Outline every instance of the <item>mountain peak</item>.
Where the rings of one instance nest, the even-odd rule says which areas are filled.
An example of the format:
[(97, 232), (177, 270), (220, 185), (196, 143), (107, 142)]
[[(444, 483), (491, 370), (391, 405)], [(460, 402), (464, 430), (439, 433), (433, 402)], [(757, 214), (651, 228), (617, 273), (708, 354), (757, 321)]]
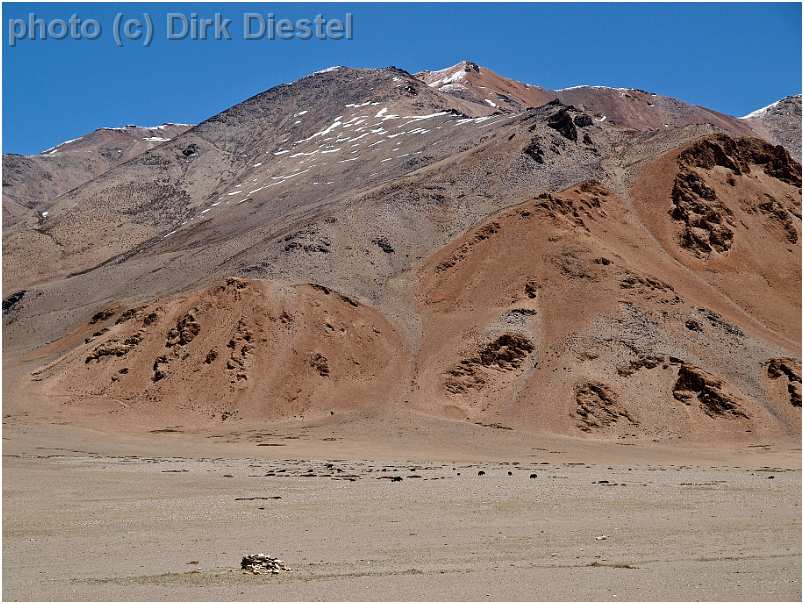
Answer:
[(415, 77), (427, 84), (429, 87), (450, 95), (470, 104), (474, 112), (514, 112), (529, 107), (542, 105), (556, 97), (554, 94), (541, 88), (503, 77), (471, 60), (466, 59), (449, 67), (436, 70), (418, 72)]
[(467, 60), (463, 60), (458, 63), (449, 67), (433, 70), (427, 70), (417, 73), (416, 77), (426, 82), (429, 86), (439, 88), (446, 85), (457, 84), (467, 76), (465, 75), (470, 73), (481, 74), (481, 68), (477, 63)]
[(797, 103), (800, 108), (802, 95), (800, 93), (796, 95), (790, 95), (777, 100), (765, 106), (755, 110), (741, 117), (740, 119), (750, 119), (762, 116), (777, 109), (781, 109), (787, 106), (793, 105)]

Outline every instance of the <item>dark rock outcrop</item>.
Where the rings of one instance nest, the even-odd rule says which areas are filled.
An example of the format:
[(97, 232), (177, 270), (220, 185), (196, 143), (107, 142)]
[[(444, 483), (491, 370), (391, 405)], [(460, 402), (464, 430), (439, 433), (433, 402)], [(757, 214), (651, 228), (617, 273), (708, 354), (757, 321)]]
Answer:
[(726, 253), (731, 247), (734, 235), (733, 212), (717, 200), (715, 191), (706, 185), (700, 175), (692, 169), (684, 167), (680, 170), (675, 180), (671, 194), (673, 206), (669, 213), (673, 219), (682, 222), (682, 231), (680, 237), (681, 245), (699, 257), (706, 258), (713, 252)]
[(698, 400), (705, 414), (713, 418), (726, 417), (747, 419), (749, 417), (735, 398), (724, 390), (724, 381), (697, 367), (687, 363), (680, 363), (677, 380), (673, 388), (673, 397), (688, 405), (694, 398)]
[(567, 108), (563, 108), (549, 117), (547, 125), (556, 130), (564, 137), (573, 141), (577, 141), (578, 135), (573, 119)]
[(447, 371), (446, 388), (450, 393), (459, 394), (471, 389), (480, 390), (487, 382), (487, 377), (483, 369), (489, 369), (508, 372), (520, 368), (525, 360), (534, 349), (533, 343), (527, 338), (519, 334), (508, 333), (500, 336), (480, 349), (476, 355), (461, 361), (458, 365)]
[(596, 429), (609, 427), (623, 418), (632, 425), (638, 424), (619, 401), (617, 396), (608, 385), (595, 381), (588, 381), (575, 386), (576, 415), (579, 419), (578, 428), (586, 433)]
[(801, 365), (799, 361), (788, 357), (770, 359), (767, 363), (767, 374), (770, 379), (776, 380), (782, 378), (786, 378), (787, 382), (787, 389), (791, 405), (799, 408), (802, 406), (801, 389), (802, 385), (801, 372)]
[(23, 299), (26, 294), (26, 290), (20, 290), (12, 294), (4, 299), (2, 305), (2, 311), (4, 315), (13, 310), (16, 305)]

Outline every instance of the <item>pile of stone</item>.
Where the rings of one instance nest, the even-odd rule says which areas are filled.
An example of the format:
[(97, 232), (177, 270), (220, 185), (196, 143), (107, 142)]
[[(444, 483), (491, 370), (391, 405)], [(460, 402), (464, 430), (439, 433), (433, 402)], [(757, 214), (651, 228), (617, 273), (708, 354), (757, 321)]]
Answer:
[(261, 553), (246, 556), (241, 559), (241, 568), (245, 571), (255, 574), (279, 574), (280, 571), (286, 571), (290, 570), (281, 559), (268, 556)]

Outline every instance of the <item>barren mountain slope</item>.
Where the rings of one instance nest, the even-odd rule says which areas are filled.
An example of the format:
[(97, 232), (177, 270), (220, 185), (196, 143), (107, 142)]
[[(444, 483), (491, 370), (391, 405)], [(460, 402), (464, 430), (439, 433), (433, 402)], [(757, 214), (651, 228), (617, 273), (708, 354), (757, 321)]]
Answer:
[(724, 131), (738, 135), (747, 135), (752, 134), (750, 127), (739, 119), (702, 107), (690, 104), (671, 97), (666, 97), (649, 92), (630, 88), (613, 88), (602, 86), (577, 86), (556, 91), (556, 95), (563, 103), (575, 105), (586, 111), (597, 115), (599, 119), (611, 120), (624, 126), (640, 130), (647, 130), (682, 127), (687, 125), (709, 123)]
[(463, 61), (453, 66), (439, 70), (418, 72), (416, 76), (432, 88), (462, 100), (468, 108), (468, 112), (481, 115), (490, 113), (496, 110), (503, 111), (517, 111), (530, 107), (540, 106), (556, 98), (555, 94), (548, 90), (502, 77), (485, 67), (480, 66), (470, 61)]
[[(179, 206), (189, 216), (178, 230), (170, 213), (178, 208), (159, 198), (154, 202), (165, 208), (163, 214), (124, 209), (117, 214), (114, 207), (103, 209), (102, 200), (127, 203), (128, 199), (112, 196), (99, 199), (93, 215), (80, 206), (55, 208), (46, 233), (25, 231), (6, 237), (6, 280), (15, 290), (28, 289), (13, 320), (25, 323), (25, 344), (32, 346), (47, 340), (107, 302), (122, 297), (146, 300), (158, 295), (204, 285), (211, 279), (236, 274), (265, 278), (321, 282), (364, 299), (386, 303), (411, 317), (412, 301), (385, 284), (388, 278), (403, 277), (413, 263), (488, 214), (519, 201), (532, 190), (553, 190), (602, 174), (601, 159), (625, 135), (616, 128), (589, 125), (577, 128), (572, 121), (578, 114), (552, 104), (523, 115), (469, 119), (445, 111), (417, 115), (398, 103), (392, 108), (375, 101), (362, 107), (329, 106), (330, 113), (339, 113), (323, 121), (329, 141), (301, 140), (286, 151), (280, 144), (260, 152), (265, 163), (202, 204)], [(48, 259), (54, 232), (80, 253), (63, 256), (71, 263), (108, 253), (111, 244), (125, 251), (107, 262), (66, 278), (50, 279), (33, 288), (20, 288), (24, 279), (36, 279), (35, 266), (18, 262), (19, 257), (36, 258), (31, 249), (43, 244), (41, 271), (53, 271)], [(122, 236), (114, 239), (113, 233), (147, 227), (154, 235), (131, 250)], [(133, 175), (119, 168), (133, 189), (142, 166), (132, 161)], [(92, 184), (94, 188), (116, 173), (116, 169)], [(94, 220), (96, 229), (84, 228), (82, 220)], [(69, 239), (70, 229), (83, 237)], [(286, 112), (300, 113), (295, 105)]]
[(801, 142), (802, 98), (800, 94), (786, 97), (768, 106), (750, 113), (742, 118), (760, 137), (773, 143), (783, 145), (796, 160), (801, 161)]
[[(668, 254), (726, 295), (751, 318), (785, 337), (792, 345), (800, 340), (801, 236), (801, 167), (781, 146), (774, 147), (757, 139), (734, 139), (721, 135), (706, 138), (664, 156), (647, 166), (636, 180), (633, 193), (635, 207), (640, 217)], [(656, 198), (670, 201), (670, 205), (655, 205)]]
[(101, 128), (81, 137), (61, 144), (36, 155), (7, 154), (3, 156), (3, 225), (5, 229), (24, 218), (36, 220), (37, 212), (46, 211), (58, 196), (96, 177), (109, 169), (134, 157), (186, 131), (190, 125), (169, 123), (153, 127), (128, 126), (119, 128)]
[(128, 309), (116, 306), (101, 310), (86, 323), (93, 334), (35, 377), (46, 382), (53, 396), (66, 397), (88, 414), (126, 414), (128, 421), (171, 422), (182, 416), (221, 421), (243, 417), (268, 421), (291, 416), (314, 418), (369, 407), (394, 391), (393, 384), (400, 384), (399, 342), (392, 328), (377, 311), (319, 285), (278, 286), (264, 281), (229, 279), (193, 294), (161, 299), (156, 303)]
[(457, 65), (441, 70), (420, 72), (415, 76), (433, 88), (460, 100), (471, 114), (484, 114), (492, 111), (515, 112), (525, 108), (539, 106), (557, 98), (564, 104), (573, 105), (600, 121), (608, 120), (625, 127), (640, 130), (651, 130), (681, 127), (694, 124), (711, 124), (724, 131), (737, 135), (755, 134), (752, 129), (754, 124), (670, 97), (663, 96), (637, 89), (581, 85), (555, 91), (501, 77), (487, 68), (470, 61), (463, 61)]
[(636, 130), (556, 101), (534, 108), (481, 113), (481, 106), (393, 68), (373, 71), (341, 68), (316, 74), (258, 95), (61, 197), (42, 225), (14, 227), (5, 237), (5, 363), (26, 363), (35, 374), (5, 388), (61, 400), (67, 413), (88, 422), (115, 417), (120, 425), (250, 425), (303, 415), (320, 423), (351, 413), (383, 417), (397, 409), (491, 426), (609, 439), (739, 442), (753, 437), (796, 438), (800, 431), (801, 166), (783, 149), (757, 139), (734, 137), (730, 121)]
[[(20, 270), (20, 266), (6, 262), (6, 283), (15, 282), (18, 286), (89, 269), (149, 242), (154, 243), (170, 231), (178, 231), (181, 238), (199, 223), (248, 200), (247, 204), (227, 213), (228, 230), (243, 228), (231, 214), (247, 214), (269, 204), (257, 219), (263, 223), (335, 198), (356, 182), (379, 182), (435, 158), (424, 151), (430, 130), (424, 120), (446, 116), (459, 117), (451, 97), (437, 94), (410, 75), (392, 68), (381, 71), (342, 69), (312, 75), (290, 85), (278, 86), (211, 118), (182, 135), (115, 168), (96, 179), (62, 196), (51, 210), (46, 222), (38, 227), (13, 230), (5, 237), (8, 248), (37, 250), (37, 265)], [(408, 142), (421, 142), (412, 153), (400, 152), (392, 133), (401, 128)], [(393, 163), (360, 161), (362, 150)]]
[[(557, 194), (542, 194), (485, 222), (437, 253), (420, 269), (421, 289), (418, 300), (427, 338), (419, 358), (422, 408), (490, 425), (516, 426), (527, 425), (564, 433), (590, 433), (599, 437), (724, 439), (795, 434), (800, 416), (800, 367), (787, 356), (798, 349), (800, 269), (800, 244), (796, 238), (789, 257), (784, 244), (778, 244), (784, 263), (772, 258), (761, 266), (734, 255), (744, 278), (758, 277), (778, 286), (760, 314), (745, 305), (746, 293), (730, 283), (717, 280), (694, 263), (680, 264), (674, 252), (665, 248), (652, 230), (660, 222), (669, 232), (675, 228), (671, 192), (635, 190), (633, 200), (640, 199), (636, 216), (618, 195), (596, 181), (589, 181)], [(753, 229), (741, 242), (765, 247), (779, 236), (779, 225), (732, 200), (754, 194), (756, 185), (744, 176), (722, 205)], [(789, 194), (791, 207), (784, 210), (794, 224), (789, 235), (800, 234), (800, 192), (782, 180), (768, 189)], [(638, 223), (643, 205), (657, 210), (645, 229)], [(790, 366), (790, 376), (776, 365)], [(765, 167), (751, 163), (755, 174)], [(673, 169), (684, 173), (684, 164)]]

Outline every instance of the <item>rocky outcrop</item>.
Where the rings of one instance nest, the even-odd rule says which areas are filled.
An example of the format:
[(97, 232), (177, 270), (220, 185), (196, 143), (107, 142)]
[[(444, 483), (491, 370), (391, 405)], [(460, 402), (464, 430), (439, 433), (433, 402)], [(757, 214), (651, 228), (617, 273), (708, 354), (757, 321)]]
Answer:
[(586, 433), (596, 429), (606, 428), (621, 420), (625, 420), (632, 425), (639, 425), (618, 400), (616, 393), (606, 384), (595, 381), (588, 381), (575, 386), (575, 398), (576, 406), (575, 413), (578, 419), (578, 428)]
[(670, 213), (673, 219), (682, 222), (682, 231), (680, 237), (681, 245), (699, 257), (706, 258), (714, 251), (724, 253), (730, 249), (734, 238), (733, 212), (717, 200), (715, 191), (706, 185), (700, 175), (692, 169), (684, 167), (680, 170), (675, 180), (671, 194), (673, 206)]
[(563, 108), (558, 111), (549, 117), (547, 125), (560, 133), (564, 137), (573, 141), (577, 141), (578, 133), (575, 124), (571, 115), (567, 108)]
[[(201, 331), (201, 326), (196, 317), (199, 312), (197, 308), (193, 308), (177, 320), (175, 327), (168, 330), (165, 341), (165, 347), (170, 349), (170, 355), (159, 355), (155, 360), (152, 367), (152, 381), (157, 382), (170, 376), (168, 372), (171, 361), (182, 356), (186, 357), (189, 353), (183, 352), (185, 346), (191, 342)], [(158, 314), (154, 311), (145, 315), (143, 325), (149, 325), (157, 320)]]
[(112, 317), (116, 312), (116, 308), (109, 308), (101, 310), (93, 315), (88, 323), (89, 325), (93, 325), (106, 320)]
[(331, 250), (331, 242), (329, 238), (320, 235), (316, 229), (310, 229), (290, 234), (283, 239), (285, 252), (303, 251), (309, 253), (329, 253)]
[(454, 266), (464, 259), (472, 248), (478, 243), (488, 239), (497, 234), (500, 229), (500, 224), (497, 222), (492, 222), (477, 229), (470, 240), (462, 245), (446, 260), (438, 264), (435, 268), (436, 272), (443, 272)]
[(198, 310), (192, 309), (179, 319), (175, 327), (168, 331), (165, 346), (169, 348), (173, 348), (177, 346), (184, 346), (190, 343), (201, 331), (201, 326), (196, 317)]
[(766, 174), (797, 187), (801, 187), (801, 166), (781, 145), (772, 145), (760, 139), (747, 137), (735, 139), (723, 134), (718, 134), (706, 138), (692, 145), (678, 157), (682, 165), (710, 170), (717, 165), (731, 170), (734, 175), (750, 174), (752, 165), (761, 166)]
[(511, 370), (519, 367), (527, 356), (533, 351), (534, 347), (531, 341), (522, 335), (516, 334), (504, 334), (484, 347), (479, 353), (477, 362), (486, 367), (493, 367), (505, 370)]
[(18, 303), (22, 301), (22, 300), (26, 294), (26, 290), (20, 290), (3, 299), (2, 307), (2, 311), (4, 315), (13, 310)]
[(124, 338), (115, 337), (96, 346), (90, 354), (85, 357), (85, 365), (94, 361), (96, 362), (106, 357), (122, 357), (126, 355), (139, 345), (144, 338), (143, 330), (138, 331), (138, 332)]
[(661, 303), (668, 304), (679, 304), (682, 300), (675, 292), (674, 288), (669, 284), (652, 276), (630, 272), (625, 272), (620, 280), (620, 289), (629, 290), (643, 299), (655, 300)]
[(137, 307), (125, 310), (118, 318), (115, 322), (115, 325), (119, 325), (124, 323), (136, 317), (142, 313), (143, 307)]
[(723, 319), (721, 316), (708, 308), (701, 307), (696, 310), (708, 321), (710, 325), (731, 335), (742, 337), (745, 335), (742, 330)]
[(167, 356), (161, 355), (155, 359), (152, 369), (153, 369), (152, 381), (157, 382), (169, 376), (167, 370), (169, 362)]
[(330, 370), (327, 357), (320, 353), (316, 352), (311, 354), (310, 359), (310, 366), (315, 370), (316, 370), (321, 377), (329, 377), (330, 373)]
[(486, 369), (508, 372), (520, 368), (526, 359), (534, 351), (534, 344), (527, 338), (519, 334), (509, 333), (500, 336), (480, 349), (476, 355), (463, 360), (456, 366), (447, 371), (445, 384), (447, 391), (453, 394), (460, 394), (470, 390), (479, 390), (483, 388), (488, 380)]
[(794, 359), (787, 357), (769, 359), (767, 363), (767, 375), (771, 380), (786, 379), (787, 383), (787, 389), (791, 405), (799, 408), (802, 406), (801, 389), (802, 385), (801, 372), (801, 363)]
[(779, 202), (776, 198), (768, 194), (764, 194), (751, 210), (763, 214), (771, 224), (777, 226), (784, 234), (786, 240), (790, 243), (798, 243), (799, 235), (796, 225), (797, 221), (800, 224), (801, 217), (799, 212), (798, 216)]
[(730, 418), (739, 418), (748, 419), (747, 415), (736, 398), (726, 392), (723, 380), (693, 365), (686, 363), (680, 363), (676, 384), (673, 387), (673, 397), (688, 405), (694, 400), (698, 400), (704, 413), (713, 418), (725, 417)]
[(251, 366), (251, 356), (254, 350), (253, 332), (246, 323), (245, 319), (241, 317), (238, 322), (233, 335), (227, 343), (227, 348), (231, 351), (226, 363), (226, 369), (230, 383), (235, 384), (247, 381), (249, 376), (248, 371)]
[(380, 248), (384, 252), (388, 254), (394, 253), (395, 251), (391, 243), (384, 237), (380, 237), (372, 240), (372, 242)]
[(544, 163), (544, 151), (540, 142), (538, 138), (534, 138), (523, 150), (524, 154), (532, 159), (537, 163), (542, 164)]
[(570, 191), (560, 195), (558, 194), (542, 193), (536, 199), (532, 210), (536, 215), (549, 217), (554, 220), (563, 220), (580, 227), (588, 230), (587, 221), (607, 216), (603, 207), (610, 193), (596, 181), (584, 181)]
[(636, 360), (631, 361), (628, 365), (619, 367), (617, 369), (618, 374), (624, 377), (628, 377), (642, 369), (653, 369), (667, 362), (664, 356), (649, 354), (640, 354)]
[[(735, 184), (734, 177), (751, 174), (753, 168), (759, 167), (768, 175), (795, 187), (801, 187), (801, 165), (793, 159), (783, 147), (772, 145), (759, 139), (749, 138), (734, 139), (726, 135), (720, 134), (707, 137), (691, 145), (678, 156), (679, 169), (672, 188), (672, 206), (670, 213), (673, 219), (683, 223), (680, 238), (681, 245), (699, 257), (705, 259), (713, 253), (726, 253), (731, 249), (735, 233), (735, 219), (733, 211), (718, 199), (716, 191), (705, 183), (702, 171), (709, 171), (717, 167), (725, 168), (731, 172), (730, 183)], [(789, 242), (794, 243), (798, 240), (798, 233), (790, 212), (771, 197), (760, 200), (750, 211), (761, 212), (780, 224)]]

